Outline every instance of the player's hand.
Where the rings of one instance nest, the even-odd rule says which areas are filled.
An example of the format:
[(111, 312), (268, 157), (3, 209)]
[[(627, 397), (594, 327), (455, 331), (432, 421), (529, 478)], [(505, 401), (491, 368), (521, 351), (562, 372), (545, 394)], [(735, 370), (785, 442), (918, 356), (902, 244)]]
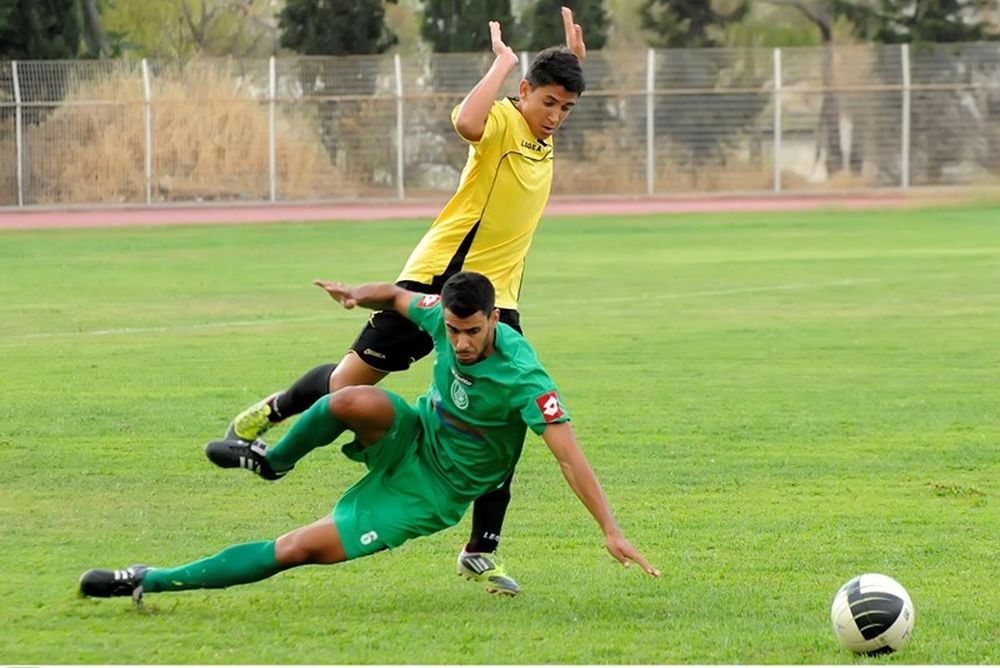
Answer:
[(343, 283), (333, 281), (319, 280), (314, 280), (313, 284), (321, 288), (327, 292), (331, 298), (338, 302), (346, 309), (352, 309), (358, 304), (352, 288)]
[(517, 64), (519, 59), (515, 52), (503, 42), (501, 32), (500, 24), (496, 21), (489, 21), (489, 28), (493, 53), (500, 59), (512, 67)]
[(650, 575), (658, 578), (662, 574), (651, 565), (639, 551), (635, 548), (622, 535), (612, 535), (607, 537), (606, 546), (611, 555), (625, 567), (629, 567), (632, 562), (637, 564)]
[(582, 27), (578, 24), (574, 23), (572, 9), (564, 6), (561, 9), (564, 26), (566, 41), (566, 45), (577, 57), (581, 63), (585, 60), (586, 54), (586, 48), (583, 37)]

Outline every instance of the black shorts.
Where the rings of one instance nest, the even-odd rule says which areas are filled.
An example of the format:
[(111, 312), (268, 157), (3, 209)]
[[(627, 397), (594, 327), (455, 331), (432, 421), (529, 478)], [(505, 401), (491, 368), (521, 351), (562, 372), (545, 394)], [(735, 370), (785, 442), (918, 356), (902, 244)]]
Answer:
[[(433, 342), (430, 336), (404, 316), (394, 311), (376, 311), (371, 314), (367, 323), (356, 339), (351, 348), (365, 363), (376, 369), (387, 373), (406, 370), (415, 362), (429, 354), (433, 348)], [(522, 334), (518, 311), (510, 309), (500, 309), (500, 320)], [(411, 281), (401, 281), (396, 284), (407, 290), (426, 294), (436, 292), (431, 286)]]

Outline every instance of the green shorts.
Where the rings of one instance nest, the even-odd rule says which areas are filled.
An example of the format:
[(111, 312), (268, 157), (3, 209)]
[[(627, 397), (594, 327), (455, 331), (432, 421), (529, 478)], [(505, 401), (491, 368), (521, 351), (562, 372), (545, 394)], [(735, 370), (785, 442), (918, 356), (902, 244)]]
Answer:
[(385, 391), (395, 408), (395, 418), (391, 427), (380, 440), (364, 449), (354, 440), (343, 447), (343, 453), (351, 459), (366, 463), (368, 473), (345, 492), (333, 508), (332, 515), (348, 559), (369, 555), (381, 550), (399, 546), (409, 539), (431, 534), (454, 525), (463, 517), (469, 503), (451, 498), (429, 461), (419, 414), (398, 395)]

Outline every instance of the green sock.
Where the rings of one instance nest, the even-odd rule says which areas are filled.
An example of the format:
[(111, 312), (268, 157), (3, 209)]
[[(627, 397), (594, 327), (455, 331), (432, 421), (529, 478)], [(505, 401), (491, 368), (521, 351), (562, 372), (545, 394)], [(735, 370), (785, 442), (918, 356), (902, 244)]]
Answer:
[(277, 563), (275, 555), (275, 540), (242, 544), (231, 546), (212, 556), (174, 568), (154, 568), (146, 572), (141, 582), (144, 592), (155, 592), (221, 588), (263, 580), (283, 570)]
[(318, 400), (298, 418), (289, 431), (273, 446), (267, 449), (266, 459), (273, 469), (280, 472), (291, 469), (297, 461), (316, 448), (329, 444), (345, 431), (347, 426), (329, 411), (329, 394)]

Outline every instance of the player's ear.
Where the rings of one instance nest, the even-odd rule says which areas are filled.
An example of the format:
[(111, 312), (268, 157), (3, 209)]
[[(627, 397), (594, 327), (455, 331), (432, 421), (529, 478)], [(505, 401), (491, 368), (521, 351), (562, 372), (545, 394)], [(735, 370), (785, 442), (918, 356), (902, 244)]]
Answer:
[(499, 321), (500, 316), (500, 312), (498, 308), (494, 308), (492, 312), (489, 317), (489, 322), (495, 326)]
[(523, 100), (529, 94), (531, 90), (531, 86), (527, 79), (521, 79), (519, 86), (519, 98)]

